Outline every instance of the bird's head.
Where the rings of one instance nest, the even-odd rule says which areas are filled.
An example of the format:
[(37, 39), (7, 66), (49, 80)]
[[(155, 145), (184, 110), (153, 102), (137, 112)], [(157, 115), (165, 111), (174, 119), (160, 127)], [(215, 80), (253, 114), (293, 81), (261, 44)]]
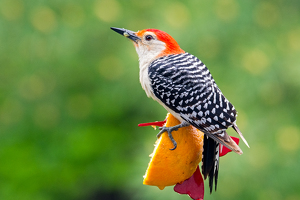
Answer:
[(160, 30), (156, 29), (146, 29), (136, 32), (131, 31), (126, 29), (119, 28), (115, 28), (111, 27), (111, 29), (120, 34), (128, 38), (133, 41), (135, 47), (140, 59), (148, 58), (149, 59), (154, 59), (159, 57), (173, 54), (177, 54), (184, 53), (184, 52), (180, 47), (174, 38), (172, 37), (168, 34)]

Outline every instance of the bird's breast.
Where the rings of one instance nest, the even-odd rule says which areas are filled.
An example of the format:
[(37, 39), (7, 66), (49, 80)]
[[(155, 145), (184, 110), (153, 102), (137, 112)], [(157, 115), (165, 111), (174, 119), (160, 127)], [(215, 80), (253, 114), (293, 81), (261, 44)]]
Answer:
[(140, 65), (140, 82), (142, 87), (145, 91), (148, 97), (156, 98), (155, 97), (153, 93), (153, 90), (151, 86), (151, 84), (148, 73), (148, 67), (146, 66)]

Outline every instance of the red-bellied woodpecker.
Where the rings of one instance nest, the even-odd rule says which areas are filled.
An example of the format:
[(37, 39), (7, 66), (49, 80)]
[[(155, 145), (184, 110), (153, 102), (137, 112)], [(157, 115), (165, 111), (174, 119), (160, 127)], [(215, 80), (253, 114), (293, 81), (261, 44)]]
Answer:
[(227, 100), (218, 87), (206, 66), (196, 57), (182, 50), (176, 41), (168, 34), (162, 31), (155, 29), (147, 29), (136, 32), (124, 29), (111, 27), (111, 29), (133, 41), (139, 58), (140, 78), (140, 82), (148, 97), (151, 97), (163, 106), (165, 109), (179, 120), (182, 124), (172, 127), (163, 127), (159, 133), (158, 136), (164, 132), (168, 133), (169, 137), (173, 143), (175, 149), (177, 145), (172, 136), (172, 131), (185, 126), (192, 125), (198, 129), (205, 133), (204, 144), (202, 172), (205, 178), (209, 175), (209, 183), (211, 191), (214, 179), (216, 188), (218, 175), (219, 161), (219, 142), (239, 154), (243, 152), (236, 143), (226, 134), (226, 129), (231, 127), (238, 133), (248, 147), (247, 142), (238, 128), (236, 124), (236, 119), (237, 113), (233, 105)]

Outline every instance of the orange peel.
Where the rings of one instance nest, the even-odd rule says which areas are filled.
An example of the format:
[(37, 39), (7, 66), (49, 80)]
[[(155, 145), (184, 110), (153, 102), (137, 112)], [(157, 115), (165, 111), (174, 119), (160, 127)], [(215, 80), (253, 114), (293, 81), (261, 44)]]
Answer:
[[(184, 127), (172, 132), (173, 137), (177, 143), (177, 148), (174, 150), (170, 150), (173, 146), (173, 144), (169, 138), (167, 133), (165, 132), (157, 139), (153, 153), (149, 156), (151, 157), (148, 167), (144, 176), (143, 184), (156, 186), (161, 190), (168, 186), (174, 185), (178, 183), (181, 183), (192, 176), (196, 169), (202, 158), (203, 144), (203, 133), (197, 129), (192, 126), (187, 126), (189, 127)], [(180, 122), (173, 115), (169, 114), (167, 116), (167, 120), (165, 125), (168, 127), (174, 126), (180, 124)]]

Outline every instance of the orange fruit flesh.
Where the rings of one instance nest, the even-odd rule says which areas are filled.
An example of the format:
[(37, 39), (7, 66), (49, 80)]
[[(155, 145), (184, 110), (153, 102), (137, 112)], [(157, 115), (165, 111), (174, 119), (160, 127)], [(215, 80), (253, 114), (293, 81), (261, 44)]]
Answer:
[[(150, 155), (151, 159), (148, 166), (144, 179), (143, 184), (157, 186), (162, 190), (165, 186), (169, 186), (177, 184), (182, 182), (187, 179), (191, 177), (195, 171), (202, 158), (203, 142), (203, 133), (197, 129), (192, 126), (180, 128), (178, 130), (172, 132), (173, 137), (177, 143), (177, 148), (174, 150), (169, 150), (173, 148), (173, 144), (169, 138), (167, 132), (164, 132), (159, 139), (157, 139), (153, 153)], [(167, 127), (172, 127), (181, 123), (172, 115), (168, 113), (166, 124)]]

